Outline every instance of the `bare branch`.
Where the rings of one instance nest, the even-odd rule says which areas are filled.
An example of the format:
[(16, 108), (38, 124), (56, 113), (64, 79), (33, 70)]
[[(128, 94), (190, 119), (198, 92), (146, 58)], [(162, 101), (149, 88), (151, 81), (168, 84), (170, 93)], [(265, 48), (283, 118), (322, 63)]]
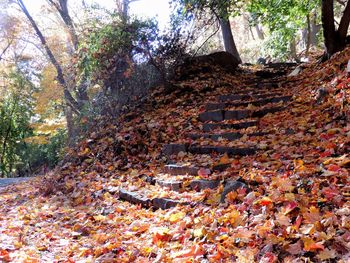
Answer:
[(3, 56), (12, 44), (13, 43), (13, 39), (11, 39), (11, 40), (4, 49), (0, 55), (0, 61), (1, 61)]

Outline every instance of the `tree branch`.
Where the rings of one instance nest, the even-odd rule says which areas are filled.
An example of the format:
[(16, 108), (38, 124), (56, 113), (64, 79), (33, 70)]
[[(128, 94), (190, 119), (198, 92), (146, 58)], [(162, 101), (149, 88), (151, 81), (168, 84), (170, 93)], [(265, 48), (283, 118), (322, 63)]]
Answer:
[(217, 29), (201, 44), (194, 54), (195, 57), (199, 51), (205, 44), (210, 39), (220, 30), (220, 26), (218, 25), (217, 24)]
[(78, 107), (79, 105), (78, 104), (71, 94), (68, 89), (68, 87), (63, 74), (63, 71), (59, 63), (51, 50), (47, 44), (46, 40), (40, 29), (38, 27), (36, 23), (28, 11), (22, 0), (17, 0), (18, 5), (26, 16), (33, 28), (41, 42), (48, 56), (50, 61), (54, 66), (56, 68), (57, 74), (57, 79), (58, 81), (62, 86), (64, 90), (64, 94), (67, 104), (69, 104), (76, 113), (79, 113)]
[(1, 61), (3, 56), (9, 48), (13, 42), (13, 39), (11, 39), (11, 40), (8, 44), (4, 49), (0, 55), (0, 61)]

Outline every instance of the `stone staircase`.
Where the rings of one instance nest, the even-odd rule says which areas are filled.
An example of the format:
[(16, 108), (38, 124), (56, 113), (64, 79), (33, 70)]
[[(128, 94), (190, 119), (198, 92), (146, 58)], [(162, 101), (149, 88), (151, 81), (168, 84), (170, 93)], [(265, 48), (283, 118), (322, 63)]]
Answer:
[[(268, 114), (272, 114), (286, 109), (288, 102), (292, 101), (292, 96), (275, 82), (261, 82), (250, 88), (238, 89), (229, 94), (217, 96), (216, 101), (208, 102), (205, 106), (205, 111), (199, 114), (198, 119), (200, 123), (199, 132), (188, 133), (184, 136), (191, 142), (176, 142), (164, 145), (161, 153), (170, 160), (181, 153), (190, 153), (195, 157), (201, 155), (234, 157), (239, 158), (254, 154), (260, 149), (252, 143), (244, 145), (238, 141), (245, 136), (258, 140), (269, 133), (259, 128), (259, 119)], [(159, 209), (167, 209), (179, 205), (193, 205), (202, 201), (207, 189), (215, 189), (219, 187), (225, 187), (220, 197), (220, 202), (224, 202), (225, 196), (231, 191), (238, 190), (249, 191), (249, 186), (240, 178), (223, 178), (219, 176), (212, 176), (214, 173), (218, 175), (230, 167), (230, 163), (224, 164), (218, 164), (211, 167), (190, 164), (182, 164), (174, 162), (166, 165), (154, 175), (142, 175), (139, 182), (134, 185), (129, 185), (121, 188), (119, 194), (120, 199), (148, 208)], [(248, 133), (245, 129), (255, 127), (257, 131)], [(226, 142), (231, 142), (228, 146)]]

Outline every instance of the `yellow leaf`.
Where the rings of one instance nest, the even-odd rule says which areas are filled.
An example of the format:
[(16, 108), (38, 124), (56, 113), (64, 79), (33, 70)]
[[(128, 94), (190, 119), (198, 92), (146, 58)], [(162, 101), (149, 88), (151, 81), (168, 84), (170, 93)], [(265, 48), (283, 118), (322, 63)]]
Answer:
[(201, 228), (195, 229), (193, 232), (193, 236), (196, 237), (200, 238), (204, 236), (206, 233), (205, 229), (203, 227)]
[(177, 212), (179, 213), (172, 214), (169, 218), (169, 222), (172, 223), (176, 223), (184, 218), (186, 214), (183, 212)]

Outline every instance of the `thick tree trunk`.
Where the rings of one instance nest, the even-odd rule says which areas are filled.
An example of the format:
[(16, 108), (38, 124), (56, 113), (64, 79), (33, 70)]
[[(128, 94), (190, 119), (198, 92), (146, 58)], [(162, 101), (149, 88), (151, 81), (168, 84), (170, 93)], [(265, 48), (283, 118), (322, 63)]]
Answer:
[(337, 51), (335, 40), (336, 36), (336, 34), (334, 20), (333, 0), (322, 0), (322, 20), (324, 39), (326, 49), (326, 53), (328, 58)]
[(240, 56), (236, 47), (232, 33), (231, 26), (229, 20), (230, 19), (225, 19), (221, 18), (220, 21), (220, 22), (222, 33), (225, 49), (226, 51), (230, 53), (237, 58), (240, 63), (242, 62)]
[(335, 29), (334, 18), (334, 0), (322, 0), (322, 22), (324, 34), (324, 38), (326, 49), (326, 58), (330, 57), (335, 53), (339, 51), (343, 50), (346, 44), (346, 37), (349, 26), (350, 20), (350, 1), (348, 1), (343, 13), (341, 20), (339, 24), (338, 30)]

